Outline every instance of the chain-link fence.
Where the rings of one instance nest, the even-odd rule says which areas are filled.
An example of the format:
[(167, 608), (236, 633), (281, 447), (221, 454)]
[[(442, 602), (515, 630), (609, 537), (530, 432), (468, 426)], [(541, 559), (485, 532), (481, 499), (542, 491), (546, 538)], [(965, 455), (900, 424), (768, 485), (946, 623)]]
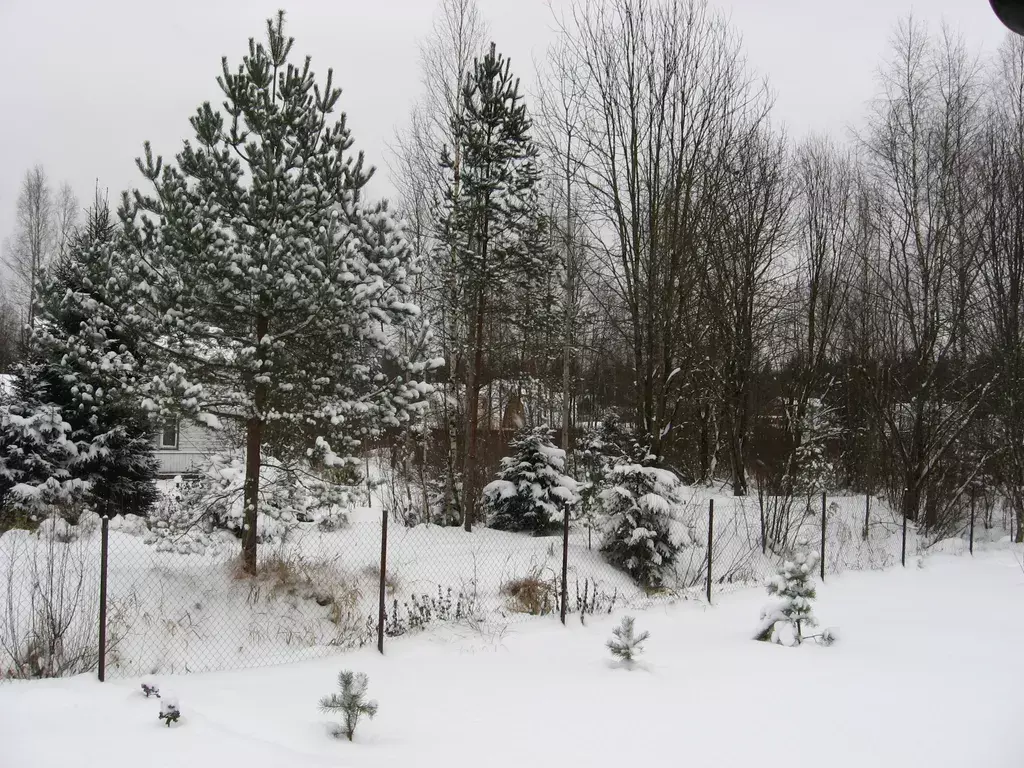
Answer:
[[(671, 509), (671, 535), (679, 547), (659, 589), (645, 589), (605, 560), (602, 532), (574, 519), (566, 532), (540, 536), (419, 523), (383, 511), (379, 501), (352, 511), (346, 523), (310, 520), (270, 527), (259, 547), (258, 575), (242, 573), (239, 538), (224, 530), (200, 536), (163, 535), (152, 524), (130, 515), (102, 522), (86, 513), (76, 526), (48, 519), (37, 531), (9, 531), (0, 538), (0, 672), (11, 677), (57, 676), (99, 669), (117, 676), (192, 672), (267, 665), (331, 654), (369, 644), (387, 644), (404, 635), (441, 624), (503, 625), (536, 617), (579, 617), (685, 597), (711, 600), (738, 587), (763, 583), (795, 547), (820, 554), (823, 577), (847, 570), (885, 568), (917, 556), (923, 546), (914, 529), (880, 499), (865, 496), (729, 497), (693, 489), (689, 498)], [(978, 538), (997, 523), (991, 510), (978, 508)], [(962, 550), (970, 549), (974, 525), (964, 523)]]

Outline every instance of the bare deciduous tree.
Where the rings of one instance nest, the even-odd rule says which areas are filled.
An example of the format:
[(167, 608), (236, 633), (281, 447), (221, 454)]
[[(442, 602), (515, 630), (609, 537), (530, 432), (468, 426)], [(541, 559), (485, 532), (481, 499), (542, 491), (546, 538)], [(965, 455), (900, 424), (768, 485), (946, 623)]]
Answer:
[(54, 253), (57, 229), (54, 217), (54, 204), (48, 178), (44, 168), (38, 165), (27, 171), (24, 176), (16, 206), (16, 228), (12, 237), (7, 242), (5, 250), (5, 261), (15, 277), (19, 297), (26, 305), (27, 327), (32, 327), (35, 313), (36, 283), (41, 273)]
[(880, 336), (883, 356), (875, 384), (873, 401), (886, 445), (897, 470), (892, 489), (905, 516), (916, 520), (923, 505), (926, 526), (937, 526), (946, 508), (958, 494), (929, 493), (929, 489), (943, 485), (944, 460), (971, 421), (984, 390), (965, 375), (969, 369), (965, 356), (977, 277), (980, 222), (976, 159), (980, 136), (982, 91), (978, 66), (958, 39), (947, 29), (936, 38), (912, 18), (900, 24), (894, 38), (894, 57), (881, 76), (881, 94), (872, 113), (867, 145), (870, 174), (878, 193), (882, 248), (874, 267), (882, 291), (877, 298), (885, 325)]

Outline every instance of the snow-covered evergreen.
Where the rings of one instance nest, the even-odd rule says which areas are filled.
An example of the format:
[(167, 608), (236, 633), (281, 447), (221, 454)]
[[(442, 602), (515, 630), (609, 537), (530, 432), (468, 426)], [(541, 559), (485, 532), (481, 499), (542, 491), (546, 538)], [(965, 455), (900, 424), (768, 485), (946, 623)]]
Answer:
[[(538, 150), (531, 136), (532, 124), (508, 60), (492, 44), (485, 55), (475, 60), (462, 85), (460, 107), (452, 114), (451, 135), (458, 138), (457, 145), (446, 147), (441, 162), (445, 177), (438, 224), (438, 240), (432, 259), (437, 272), (436, 311), (453, 358), (464, 360), (465, 381), (451, 381), (453, 392), (463, 386), (466, 445), (463, 457), (464, 504), (467, 508), (466, 524), (471, 526), (474, 516), (472, 509), (479, 495), (476, 449), (485, 349), (489, 358), (499, 348), (523, 350), (533, 336), (543, 336), (551, 326), (550, 317), (558, 312), (551, 278), (557, 263), (548, 245), (547, 222), (541, 211)], [(500, 326), (486, 321), (488, 317), (501, 317)]]
[(605, 488), (605, 477), (608, 470), (616, 460), (624, 455), (627, 438), (617, 414), (609, 410), (598, 424), (587, 431), (579, 441), (575, 458), (580, 474), (579, 493), (580, 499), (578, 517), (588, 529), (593, 527), (599, 511), (599, 496)]
[(140, 365), (137, 342), (121, 323), (120, 296), (114, 279), (119, 258), (115, 251), (124, 247), (106, 200), (97, 196), (81, 228), (71, 240), (66, 255), (45, 272), (39, 287), (40, 299), (28, 363), (20, 370), (21, 390), (31, 389), (41, 401), (57, 406), (71, 428), (70, 438), (79, 446), (79, 456), (72, 469), (73, 476), (89, 484), (88, 502), (100, 515), (144, 514), (154, 505), (157, 495), (154, 483), (157, 465), (153, 450), (152, 434), (155, 429), (143, 410), (138, 395)]
[(384, 204), (366, 204), (362, 192), (372, 172), (351, 150), (352, 140), (343, 114), (335, 115), (341, 93), (330, 72), (319, 84), (308, 66), (289, 63), (294, 40), (285, 35), (281, 14), (267, 22), (267, 42), (253, 45), (235, 70), (226, 65), (218, 82), (224, 94), (224, 112), (205, 102), (191, 120), (195, 135), (171, 163), (157, 157), (147, 143), (140, 167), (153, 192), (126, 195), (120, 213), (131, 254), (121, 269), (125, 321), (145, 343), (146, 379), (141, 391), (151, 412), (163, 414), (184, 413), (213, 428), (227, 429), (246, 445), (243, 548), (245, 569), (255, 570), (258, 511), (262, 504), (261, 458), (269, 454), (300, 473), (349, 466), (361, 442), (388, 428), (407, 428), (430, 388), (424, 381), (426, 371), (441, 364), (425, 355), (429, 333), (410, 297), (409, 276), (415, 269), (409, 244)]
[(578, 501), (577, 482), (565, 474), (565, 452), (553, 445), (551, 428), (545, 426), (522, 432), (510, 445), (515, 454), (503, 459), (499, 477), (484, 488), (483, 505), (490, 527), (500, 530), (542, 534), (561, 523), (568, 508)]
[(622, 619), (621, 624), (613, 630), (613, 637), (607, 641), (606, 645), (614, 657), (622, 661), (627, 665), (631, 665), (637, 655), (643, 651), (643, 643), (651, 636), (647, 630), (637, 635), (634, 626), (634, 617), (627, 616)]
[(89, 487), (88, 483), (76, 476), (74, 469), (80, 458), (80, 447), (71, 437), (72, 428), (63, 418), (59, 407), (22, 395), (13, 403), (0, 404), (0, 514), (9, 519), (0, 519), (0, 531), (17, 522), (37, 522), (53, 514), (65, 514), (78, 507)]
[(321, 710), (329, 713), (340, 712), (344, 719), (344, 725), (341, 731), (349, 741), (353, 740), (354, 734), (359, 721), (364, 716), (373, 719), (379, 707), (376, 701), (365, 699), (368, 686), (368, 676), (364, 673), (355, 673), (346, 670), (340, 672), (338, 676), (338, 685), (341, 693), (333, 693), (322, 698), (320, 702)]
[(803, 641), (805, 628), (816, 626), (816, 620), (813, 614), (811, 601), (817, 596), (812, 578), (819, 559), (816, 554), (804, 551), (797, 551), (783, 562), (776, 573), (768, 581), (766, 585), (769, 594), (779, 599), (762, 610), (762, 625), (755, 639), (786, 645), (797, 645)]
[(606, 533), (601, 548), (607, 560), (614, 565), (624, 570), (641, 585), (647, 588), (661, 588), (677, 556), (679, 545), (673, 539), (670, 528), (671, 513), (680, 483), (676, 477), (667, 470), (635, 464), (618, 464), (609, 469), (606, 476), (608, 486), (599, 495), (599, 504)]

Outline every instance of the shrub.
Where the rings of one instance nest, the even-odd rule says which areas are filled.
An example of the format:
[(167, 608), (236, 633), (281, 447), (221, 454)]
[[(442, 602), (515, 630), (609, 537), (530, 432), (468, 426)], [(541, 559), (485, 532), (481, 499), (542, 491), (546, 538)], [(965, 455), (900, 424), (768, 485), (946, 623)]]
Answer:
[[(79, 674), (93, 669), (98, 661), (95, 619), (97, 612), (96, 557), (80, 538), (64, 542), (56, 535), (44, 533), (16, 535), (13, 531), (5, 534), (0, 542), (0, 559), (5, 565), (0, 581), (4, 585), (2, 616), (0, 623), (0, 668), (8, 668), (11, 676), (23, 678), (45, 678)], [(51, 534), (64, 530), (57, 524)]]
[(161, 704), (158, 718), (164, 721), (166, 726), (169, 728), (172, 722), (176, 723), (180, 717), (180, 710), (177, 697), (169, 695), (161, 698)]
[[(445, 592), (439, 584), (436, 596), (412, 594), (408, 601), (400, 604), (397, 599), (393, 601), (391, 611), (385, 615), (385, 636), (396, 637), (415, 631), (422, 630), (431, 623), (470, 620), (476, 619), (476, 606), (474, 596), (464, 591), (455, 592), (450, 586)], [(366, 618), (366, 637), (376, 636), (379, 617), (374, 614)]]
[(510, 609), (514, 612), (535, 615), (546, 615), (556, 609), (559, 596), (558, 589), (552, 580), (545, 580), (537, 571), (524, 577), (506, 582), (501, 588), (501, 594), (507, 598)]

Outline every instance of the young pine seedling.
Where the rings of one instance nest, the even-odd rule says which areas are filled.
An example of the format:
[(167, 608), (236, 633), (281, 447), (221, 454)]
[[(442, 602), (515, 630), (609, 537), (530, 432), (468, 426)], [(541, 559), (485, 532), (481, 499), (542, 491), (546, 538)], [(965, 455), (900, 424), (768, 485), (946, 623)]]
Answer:
[(346, 670), (339, 673), (338, 678), (339, 693), (333, 693), (320, 699), (320, 710), (327, 713), (340, 712), (344, 719), (344, 725), (335, 735), (344, 734), (348, 740), (352, 741), (359, 719), (364, 715), (371, 719), (376, 715), (378, 707), (377, 701), (367, 701), (365, 697), (369, 679), (365, 673), (355, 673)]
[(634, 617), (627, 616), (623, 618), (621, 625), (613, 630), (613, 637), (607, 641), (607, 645), (613, 656), (622, 661), (628, 666), (632, 664), (635, 657), (641, 653), (643, 649), (642, 645), (649, 638), (650, 633), (645, 631), (636, 636), (634, 628)]
[(146, 698), (153, 696), (160, 698), (159, 688), (156, 683), (150, 680), (148, 680), (141, 683), (141, 689)]

